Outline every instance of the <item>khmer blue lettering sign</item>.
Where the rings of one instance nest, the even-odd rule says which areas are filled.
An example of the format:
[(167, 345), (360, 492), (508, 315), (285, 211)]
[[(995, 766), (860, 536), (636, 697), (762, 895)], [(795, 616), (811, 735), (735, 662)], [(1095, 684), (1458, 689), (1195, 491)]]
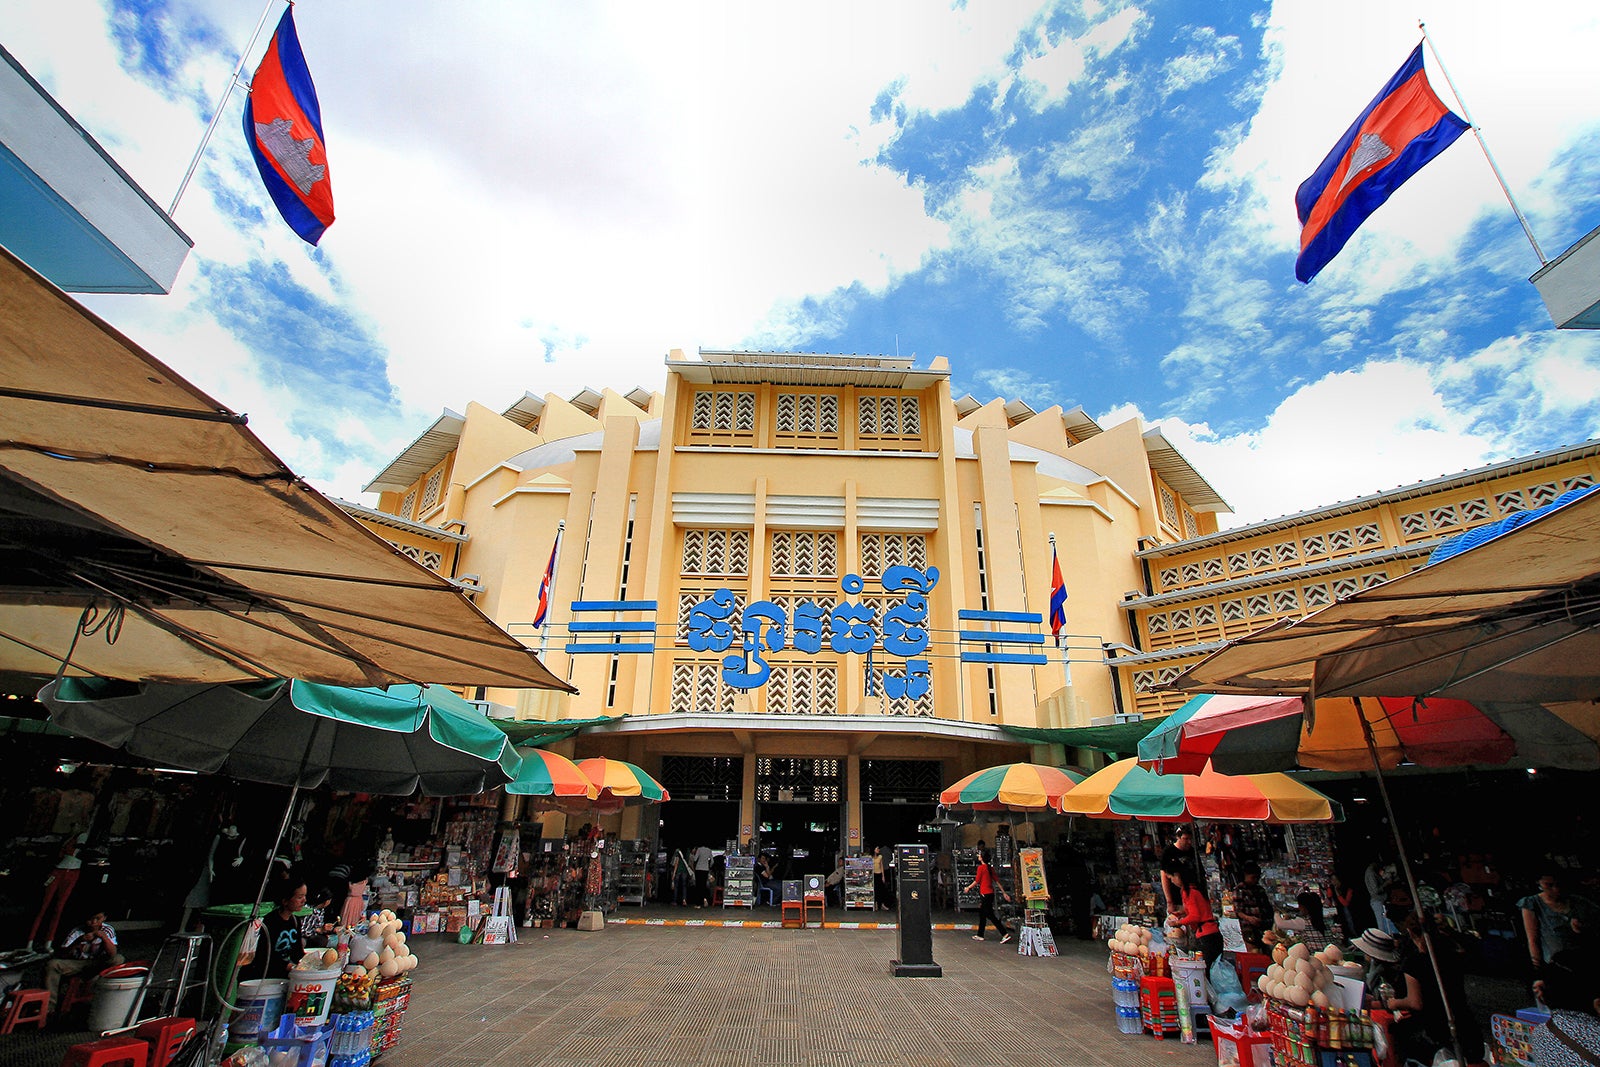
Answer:
[[(724, 587), (691, 608), (686, 625), (687, 644), (696, 652), (726, 652), (738, 645), (738, 652), (723, 658), (723, 682), (738, 689), (763, 687), (772, 671), (763, 653), (782, 651), (791, 646), (800, 653), (817, 654), (824, 648), (824, 610), (809, 600), (795, 605), (793, 619), (773, 601), (752, 602), (736, 617), (734, 593)], [(940, 576), (937, 568), (919, 569), (893, 565), (879, 579), (885, 592), (905, 594), (901, 602), (886, 610), (882, 624), (882, 649), (886, 654), (907, 659), (903, 676), (884, 672), (880, 681), (888, 697), (917, 699), (927, 694), (930, 684), (930, 663), (921, 657), (929, 647), (928, 599)], [(826, 613), (829, 649), (837, 653), (867, 653), (879, 644), (879, 636), (874, 627), (874, 609), (868, 605), (843, 601)], [(866, 584), (858, 574), (844, 576), (839, 587), (848, 595), (860, 595)]]

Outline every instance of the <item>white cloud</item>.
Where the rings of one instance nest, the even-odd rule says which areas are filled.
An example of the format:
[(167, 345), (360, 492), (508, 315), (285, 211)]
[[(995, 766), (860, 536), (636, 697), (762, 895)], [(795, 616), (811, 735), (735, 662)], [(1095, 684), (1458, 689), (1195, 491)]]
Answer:
[[(1256, 430), (1234, 434), (1218, 433), (1206, 423), (1168, 417), (1157, 420), (1166, 435), (1230, 503), (1235, 513), (1222, 519), (1228, 527), (1260, 521), (1449, 474), (1544, 447), (1526, 436), (1529, 428), (1559, 420), (1571, 445), (1600, 434), (1600, 354), (1582, 338), (1549, 332), (1500, 340), (1459, 360), (1430, 364), (1405, 358), (1373, 359), (1351, 370), (1328, 374), (1291, 392)], [(1106, 426), (1141, 412), (1130, 404), (1099, 417)]]
[(1186, 91), (1211, 80), (1237, 63), (1241, 54), (1240, 42), (1236, 36), (1218, 34), (1211, 27), (1201, 27), (1191, 32), (1194, 42), (1185, 52), (1170, 59), (1166, 66), (1163, 90), (1165, 95)]

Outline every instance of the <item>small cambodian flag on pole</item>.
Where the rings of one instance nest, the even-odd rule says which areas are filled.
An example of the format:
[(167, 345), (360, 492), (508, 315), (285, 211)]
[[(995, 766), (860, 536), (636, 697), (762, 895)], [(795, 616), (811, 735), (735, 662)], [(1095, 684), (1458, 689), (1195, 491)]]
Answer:
[(1065, 623), (1065, 607), (1067, 596), (1059, 561), (1054, 544), (1052, 544), (1052, 577), (1049, 614), (1049, 625), (1057, 646), (1060, 646), (1061, 631)]
[(244, 133), (263, 182), (284, 220), (305, 241), (315, 246), (335, 217), (318, 98), (295, 31), (292, 4), (284, 13), (252, 81), (243, 116)]
[(1358, 228), (1394, 191), (1471, 127), (1449, 110), (1432, 91), (1424, 67), (1421, 44), (1344, 134), (1317, 169), (1296, 191), (1296, 209), (1302, 226), (1301, 250), (1296, 263), (1296, 278), (1307, 283), (1335, 257)]
[(535, 629), (542, 628), (548, 615), (553, 581), (562, 530), (558, 529), (546, 569), (539, 587), (536, 614), (531, 624)]

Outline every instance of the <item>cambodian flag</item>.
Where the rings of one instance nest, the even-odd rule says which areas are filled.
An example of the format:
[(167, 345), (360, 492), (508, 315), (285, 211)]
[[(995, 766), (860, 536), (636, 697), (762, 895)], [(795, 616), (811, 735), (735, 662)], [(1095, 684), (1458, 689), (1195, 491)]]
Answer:
[(549, 559), (538, 592), (538, 600), (535, 617), (532, 622), (533, 629), (541, 628), (547, 618), (555, 568), (561, 533), (558, 529)]
[(252, 81), (243, 116), (244, 133), (264, 184), (283, 218), (302, 239), (315, 246), (335, 217), (318, 98), (295, 31), (292, 5), (284, 13)]
[(1355, 121), (1316, 170), (1296, 191), (1296, 208), (1302, 225), (1301, 250), (1296, 263), (1296, 278), (1308, 283), (1341, 249), (1358, 228), (1401, 185), (1469, 129), (1468, 124), (1445, 107), (1432, 90), (1424, 69), (1421, 44)]
[(1065, 606), (1067, 595), (1057, 553), (1052, 544), (1052, 578), (1049, 613), (1049, 626), (1059, 648), (1061, 631), (1065, 623)]

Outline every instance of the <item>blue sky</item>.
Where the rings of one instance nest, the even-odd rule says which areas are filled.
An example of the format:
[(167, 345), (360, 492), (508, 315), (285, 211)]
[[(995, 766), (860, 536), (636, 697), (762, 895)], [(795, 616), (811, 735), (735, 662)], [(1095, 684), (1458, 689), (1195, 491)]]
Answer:
[[(1519, 8), (1457, 0), (1399, 14), (1389, 2), (857, 4), (492, 4), (303, 0), (295, 15), (321, 99), (338, 219), (315, 250), (278, 222), (242, 147), (237, 93), (175, 218), (197, 245), (169, 298), (95, 297), (90, 306), (233, 408), (314, 485), (348, 498), (446, 406), (506, 406), (527, 390), (570, 395), (585, 387), (659, 388), (668, 349), (748, 347), (949, 357), (956, 393), (1077, 406), (1108, 423), (1136, 415), (1163, 428), (1249, 521), (1600, 435), (1600, 336), (1555, 331), (1528, 277), (1539, 265), (1470, 135), (1410, 181), (1309, 287), (1296, 283), (1293, 191), (1417, 42), (1421, 13), (1550, 258), (1600, 223), (1600, 16), (1594, 4), (1539, 2)], [(168, 203), (262, 8), (247, 2), (57, 0), (0, 10), (0, 40), (160, 203)], [(1435, 90), (1453, 100), (1431, 56)]]

